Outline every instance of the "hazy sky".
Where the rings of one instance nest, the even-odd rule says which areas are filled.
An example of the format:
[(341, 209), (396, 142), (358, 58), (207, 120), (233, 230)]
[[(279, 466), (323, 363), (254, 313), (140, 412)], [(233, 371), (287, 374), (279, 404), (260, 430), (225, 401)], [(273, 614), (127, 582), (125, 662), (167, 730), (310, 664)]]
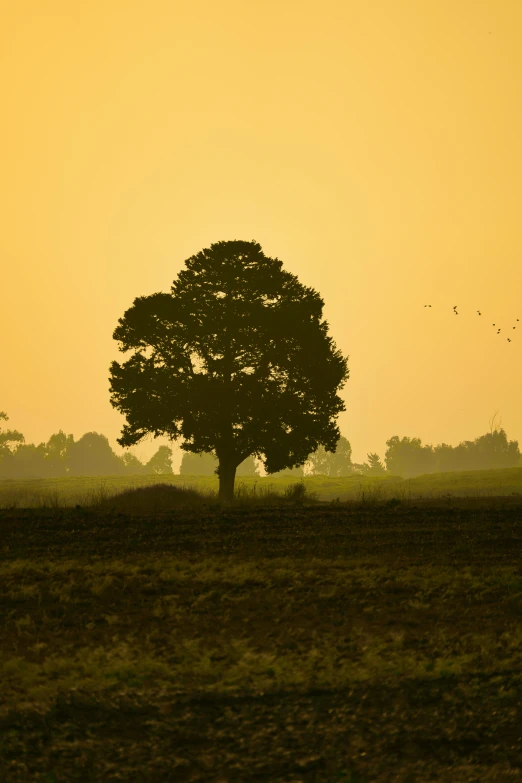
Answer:
[[(394, 434), (453, 444), (484, 434), (495, 411), (510, 439), (522, 440), (522, 6), (521, 0), (235, 0), (88, 0), (3, 0), (0, 12), (0, 86), (3, 104), (0, 131), (0, 286), (0, 408), (11, 417), (6, 426), (23, 431), (27, 441), (39, 443), (61, 428), (77, 438), (91, 430), (106, 434), (115, 450), (125, 419), (109, 404), (109, 367), (112, 360), (126, 361), (111, 333), (135, 297), (168, 290), (188, 257), (220, 240), (254, 240), (324, 298), (331, 336), (349, 359), (350, 377), (342, 394), (348, 408), (338, 421), (359, 463), (373, 450), (384, 456), (385, 442)], [(166, 441), (158, 439), (135, 446), (133, 452), (144, 459)]]

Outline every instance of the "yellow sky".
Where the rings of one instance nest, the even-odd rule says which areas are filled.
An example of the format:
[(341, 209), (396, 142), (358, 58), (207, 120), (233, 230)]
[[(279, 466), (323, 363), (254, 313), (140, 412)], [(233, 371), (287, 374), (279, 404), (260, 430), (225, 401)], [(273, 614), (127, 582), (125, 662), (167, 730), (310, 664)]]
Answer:
[[(187, 258), (216, 241), (236, 239), (258, 241), (267, 255), (280, 258), (286, 268), (322, 294), (332, 337), (349, 358), (350, 378), (342, 394), (348, 408), (338, 421), (359, 462), (372, 450), (382, 455), (391, 435), (420, 437), (424, 443), (458, 443), (485, 433), (496, 410), (509, 438), (522, 441), (522, 108), (522, 3), (518, 0), (219, 0), (88, 0), (4, 0), (0, 7), (0, 90), (3, 102), (0, 129), (0, 289), (0, 408), (9, 414), (9, 425), (37, 444), (61, 428), (77, 438), (89, 430), (105, 433), (116, 450), (124, 419), (109, 403), (109, 364), (126, 359), (111, 336), (118, 320), (136, 297), (168, 290)], [(132, 449), (140, 457), (151, 455), (164, 440), (150, 441)]]

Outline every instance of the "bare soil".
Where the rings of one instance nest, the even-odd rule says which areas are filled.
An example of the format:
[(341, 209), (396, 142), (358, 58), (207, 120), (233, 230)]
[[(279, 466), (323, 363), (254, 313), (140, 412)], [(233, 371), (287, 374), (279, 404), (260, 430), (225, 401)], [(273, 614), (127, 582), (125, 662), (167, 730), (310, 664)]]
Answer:
[(278, 508), (203, 507), (141, 517), (84, 510), (0, 510), (0, 611), (4, 623), (0, 635), (0, 779), (9, 783), (89, 781), (197, 781), (213, 783), (338, 783), (522, 781), (522, 502), (481, 499), (475, 503), (360, 508), (326, 505)]

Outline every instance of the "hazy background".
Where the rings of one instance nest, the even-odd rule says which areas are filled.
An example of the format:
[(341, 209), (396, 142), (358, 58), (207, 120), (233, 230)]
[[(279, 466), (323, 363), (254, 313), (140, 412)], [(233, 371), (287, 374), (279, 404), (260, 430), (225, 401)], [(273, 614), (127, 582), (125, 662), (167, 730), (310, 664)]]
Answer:
[[(522, 441), (521, 370), (522, 348), (522, 3), (518, 0), (324, 0), (176, 1), (90, 0), (88, 4), (59, 0), (3, 0), (0, 13), (0, 81), (3, 119), (0, 128), (0, 287), (0, 409), (10, 415), (6, 427), (22, 431), (27, 442), (39, 443), (61, 429), (77, 438), (89, 430), (106, 434), (117, 453), (123, 418), (109, 403), (109, 364), (126, 359), (111, 336), (118, 320), (137, 296), (169, 290), (185, 259), (218, 240), (253, 240), (324, 297), (331, 335), (349, 359), (350, 378), (343, 393), (347, 408), (338, 421), (358, 463), (371, 451), (384, 455), (386, 440), (395, 435), (454, 445), (485, 433), (496, 410), (509, 437)], [(151, 440), (132, 449), (139, 458), (147, 458), (166, 440)], [(181, 456), (175, 448), (172, 465), (176, 472)]]

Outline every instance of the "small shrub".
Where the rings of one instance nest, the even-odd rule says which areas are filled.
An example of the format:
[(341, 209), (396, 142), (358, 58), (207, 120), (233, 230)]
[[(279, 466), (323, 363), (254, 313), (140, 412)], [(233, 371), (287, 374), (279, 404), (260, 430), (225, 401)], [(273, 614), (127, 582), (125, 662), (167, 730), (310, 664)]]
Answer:
[(295, 503), (314, 502), (316, 499), (316, 493), (309, 492), (303, 482), (299, 482), (287, 487), (284, 492), (284, 499), (289, 502)]
[(172, 511), (180, 507), (195, 506), (202, 506), (208, 500), (203, 494), (191, 488), (179, 487), (163, 483), (130, 489), (99, 502), (96, 506), (99, 511), (111, 511), (135, 515), (151, 514)]
[(277, 491), (273, 484), (262, 486), (256, 492), (256, 484), (250, 487), (242, 483), (236, 487), (234, 500), (237, 505), (250, 507), (272, 505), (277, 506), (290, 503), (300, 504), (305, 502), (309, 503), (313, 503), (317, 502), (317, 493), (309, 491), (302, 481), (285, 488), (283, 492)]

